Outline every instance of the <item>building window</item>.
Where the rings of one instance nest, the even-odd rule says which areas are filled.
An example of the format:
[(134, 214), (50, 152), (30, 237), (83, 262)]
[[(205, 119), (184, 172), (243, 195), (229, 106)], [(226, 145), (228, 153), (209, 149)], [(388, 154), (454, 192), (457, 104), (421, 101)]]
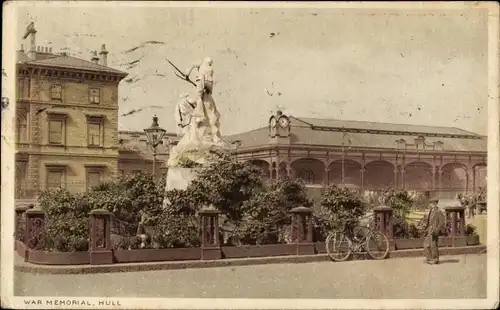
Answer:
[(98, 147), (102, 146), (103, 142), (103, 117), (101, 116), (91, 116), (87, 115), (87, 128), (88, 146), (97, 147)]
[(406, 141), (403, 139), (398, 140), (396, 141), (397, 145), (397, 148), (400, 149), (405, 149), (406, 147)]
[(66, 114), (49, 114), (48, 125), (48, 140), (49, 144), (57, 144), (61, 145), (65, 144), (65, 134), (66, 118)]
[(90, 103), (97, 104), (101, 103), (100, 102), (100, 89), (98, 88), (91, 88), (90, 87), (89, 92)]
[(50, 89), (51, 95), (51, 99), (56, 100), (62, 100), (62, 87), (63, 86), (55, 84), (57, 85), (52, 85)]
[(439, 141), (435, 142), (434, 143), (434, 149), (437, 150), (443, 150), (443, 142)]
[(46, 188), (49, 190), (53, 190), (66, 187), (66, 171), (65, 167), (59, 167), (55, 166), (53, 167), (48, 167), (47, 170), (47, 179)]
[(18, 115), (16, 119), (16, 142), (20, 143), (24, 143), (27, 142), (27, 121), (26, 114), (21, 111), (18, 111)]
[(418, 136), (415, 140), (415, 144), (416, 148), (420, 150), (423, 149), (424, 149), (425, 143), (425, 138), (422, 136)]
[(92, 169), (87, 171), (86, 182), (87, 187), (87, 191), (94, 187), (99, 185), (102, 181), (102, 171)]
[(100, 139), (101, 125), (98, 123), (89, 123), (88, 126), (88, 145), (91, 146), (100, 146)]

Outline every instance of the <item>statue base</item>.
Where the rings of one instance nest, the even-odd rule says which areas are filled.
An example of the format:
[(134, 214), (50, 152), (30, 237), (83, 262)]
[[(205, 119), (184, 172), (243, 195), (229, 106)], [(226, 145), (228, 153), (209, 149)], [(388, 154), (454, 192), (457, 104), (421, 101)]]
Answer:
[(167, 172), (166, 181), (166, 191), (175, 189), (182, 190), (186, 190), (190, 183), (195, 179), (200, 168), (194, 168), (174, 167), (170, 167)]

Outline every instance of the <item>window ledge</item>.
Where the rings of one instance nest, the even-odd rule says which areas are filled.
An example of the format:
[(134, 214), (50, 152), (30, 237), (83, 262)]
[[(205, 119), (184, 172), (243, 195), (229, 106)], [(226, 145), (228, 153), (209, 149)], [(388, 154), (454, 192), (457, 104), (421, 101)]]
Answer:
[(49, 146), (60, 147), (64, 147), (67, 145), (60, 143), (50, 143), (50, 142), (46, 145)]
[(104, 147), (100, 145), (87, 145), (88, 148), (100, 149), (104, 149)]

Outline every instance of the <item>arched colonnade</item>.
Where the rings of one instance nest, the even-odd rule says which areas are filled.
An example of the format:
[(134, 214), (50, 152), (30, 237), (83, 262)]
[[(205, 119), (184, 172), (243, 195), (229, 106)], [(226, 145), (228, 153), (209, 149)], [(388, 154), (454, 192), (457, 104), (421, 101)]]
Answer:
[(481, 163), (468, 165), (458, 162), (451, 162), (438, 166), (434, 166), (424, 161), (413, 161), (403, 165), (399, 165), (383, 160), (372, 160), (363, 164), (353, 159), (337, 160), (327, 163), (315, 158), (298, 158), (289, 163), (285, 162), (278, 163), (259, 159), (248, 160), (253, 164), (260, 167), (265, 177), (271, 179), (275, 179), (279, 176), (289, 176), (302, 179), (308, 184), (321, 185), (343, 184), (347, 186), (364, 190), (378, 190), (389, 187), (420, 191), (425, 190), (437, 190), (463, 192), (470, 192), (486, 186), (486, 163)]

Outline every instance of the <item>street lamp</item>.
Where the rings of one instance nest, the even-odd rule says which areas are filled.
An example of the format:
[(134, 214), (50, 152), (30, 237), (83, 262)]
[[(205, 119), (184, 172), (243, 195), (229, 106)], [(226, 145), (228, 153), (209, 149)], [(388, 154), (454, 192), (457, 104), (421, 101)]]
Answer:
[(148, 144), (151, 148), (153, 157), (153, 175), (155, 178), (156, 174), (156, 154), (157, 156), (156, 150), (158, 145), (163, 143), (163, 138), (166, 132), (166, 130), (160, 127), (158, 123), (158, 118), (155, 114), (152, 119), (153, 119), (152, 125), (148, 128), (144, 129), (145, 133), (146, 133), (147, 141)]

